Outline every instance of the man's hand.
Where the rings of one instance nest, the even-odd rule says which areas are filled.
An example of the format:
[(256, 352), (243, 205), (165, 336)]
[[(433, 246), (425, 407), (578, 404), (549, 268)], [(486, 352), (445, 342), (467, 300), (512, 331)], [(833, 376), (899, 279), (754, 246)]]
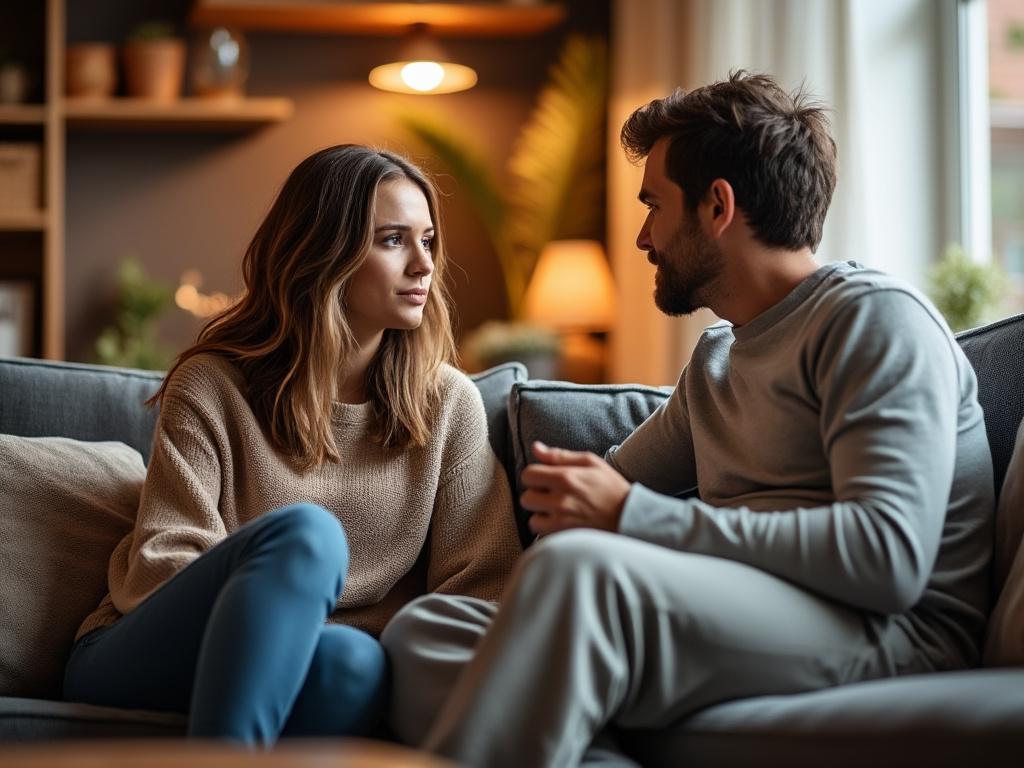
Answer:
[(527, 466), (522, 473), (522, 481), (526, 489), (521, 497), (522, 506), (532, 513), (528, 525), (534, 533), (544, 535), (572, 528), (594, 528), (613, 532), (618, 530), (622, 509), (631, 484), (601, 458), (592, 453), (551, 448), (538, 441), (532, 444), (533, 454), (538, 462)]

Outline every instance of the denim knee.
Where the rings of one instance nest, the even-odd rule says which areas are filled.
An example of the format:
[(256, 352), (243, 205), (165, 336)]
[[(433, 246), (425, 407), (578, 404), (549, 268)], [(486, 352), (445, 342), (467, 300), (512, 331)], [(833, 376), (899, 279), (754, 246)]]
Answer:
[(304, 579), (315, 579), (318, 573), (328, 580), (339, 579), (338, 594), (348, 569), (349, 551), (347, 540), (342, 524), (335, 516), (320, 506), (312, 503), (299, 503), (270, 512), (260, 519), (261, 533), (257, 546), (269, 548), (286, 567), (290, 563), (294, 563)]
[(369, 701), (380, 698), (386, 682), (388, 667), (388, 662), (384, 649), (376, 639), (369, 635), (352, 633), (345, 653), (334, 659), (337, 668), (332, 676), (338, 685), (340, 692), (352, 701)]

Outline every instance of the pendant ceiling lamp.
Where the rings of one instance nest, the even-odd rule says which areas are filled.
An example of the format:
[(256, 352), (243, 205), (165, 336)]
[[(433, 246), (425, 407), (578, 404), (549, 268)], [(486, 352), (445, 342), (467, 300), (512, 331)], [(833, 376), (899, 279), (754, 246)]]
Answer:
[(408, 41), (402, 49), (400, 60), (375, 67), (369, 74), (369, 83), (379, 89), (399, 93), (428, 95), (458, 92), (471, 88), (477, 83), (477, 74), (472, 68), (449, 61), (438, 41), (430, 35), (426, 24), (415, 24), (411, 29)]

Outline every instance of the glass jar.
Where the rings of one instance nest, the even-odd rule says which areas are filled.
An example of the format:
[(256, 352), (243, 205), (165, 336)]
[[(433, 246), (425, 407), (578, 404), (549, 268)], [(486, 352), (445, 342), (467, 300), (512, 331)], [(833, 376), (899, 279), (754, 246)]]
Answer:
[(249, 50), (247, 41), (239, 30), (228, 27), (218, 27), (198, 32), (193, 39), (191, 58), (191, 73), (190, 82), (193, 93), (201, 97), (224, 98), (241, 98), (244, 94), (244, 86), (249, 74)]

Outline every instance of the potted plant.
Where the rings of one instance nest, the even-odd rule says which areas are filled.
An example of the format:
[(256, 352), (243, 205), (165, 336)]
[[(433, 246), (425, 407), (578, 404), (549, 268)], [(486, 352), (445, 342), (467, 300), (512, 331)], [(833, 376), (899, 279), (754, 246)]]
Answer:
[(105, 328), (96, 341), (97, 358), (100, 364), (154, 370), (165, 370), (172, 356), (155, 340), (155, 323), (170, 301), (172, 292), (169, 287), (148, 277), (138, 262), (132, 259), (126, 259), (121, 263), (118, 274), (117, 317), (116, 324)]
[(128, 96), (167, 103), (174, 102), (180, 97), (185, 66), (186, 52), (185, 42), (176, 36), (173, 24), (160, 21), (151, 21), (139, 25), (131, 32), (124, 46), (123, 55)]
[(941, 260), (932, 270), (930, 276), (931, 297), (953, 331), (963, 330), (980, 324), (991, 309), (997, 305), (1003, 294), (1003, 274), (995, 265), (978, 263), (972, 260), (961, 245), (954, 243), (948, 245)]

